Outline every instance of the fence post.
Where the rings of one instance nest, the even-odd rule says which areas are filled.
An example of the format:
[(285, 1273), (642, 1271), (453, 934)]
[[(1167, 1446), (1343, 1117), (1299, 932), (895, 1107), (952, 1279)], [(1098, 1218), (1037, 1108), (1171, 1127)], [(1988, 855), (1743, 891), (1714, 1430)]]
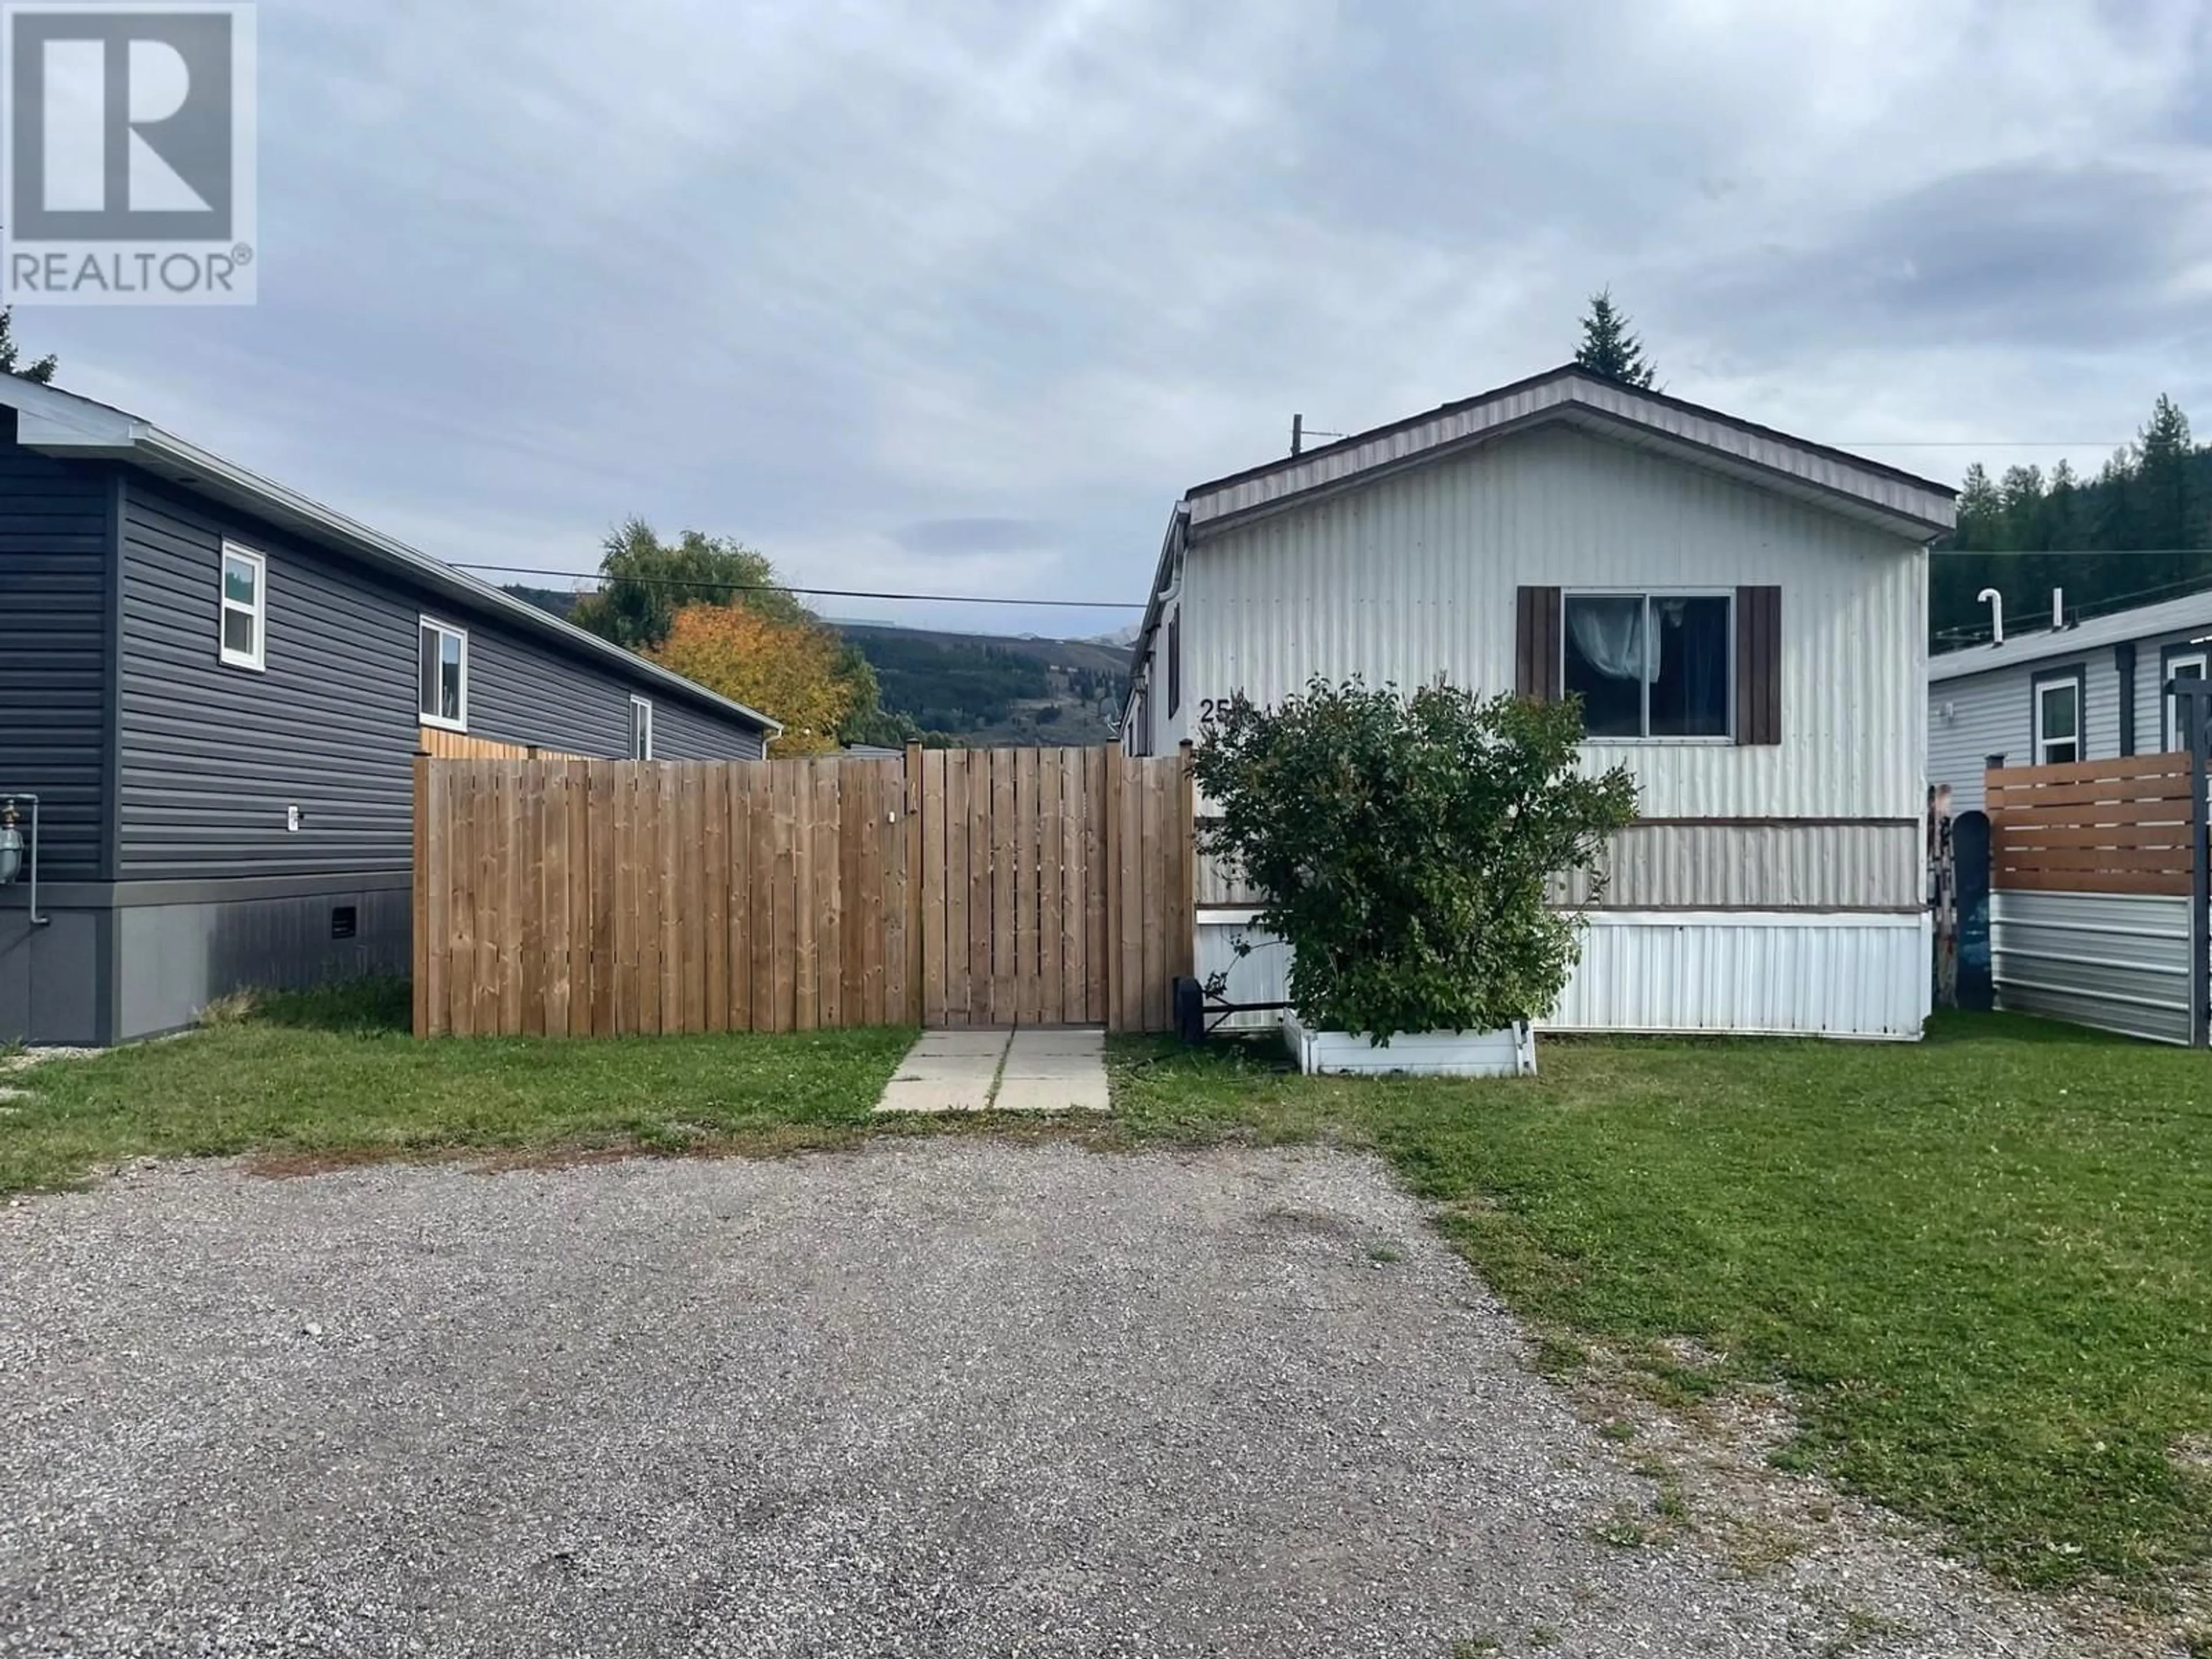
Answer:
[(2212, 977), (2212, 849), (2208, 849), (2208, 760), (2212, 760), (2212, 683), (2177, 679), (2169, 687), (2187, 710), (2191, 768), (2191, 901), (2189, 931), (2190, 1043), (2195, 1048), (2208, 1047), (2208, 1003), (2212, 1001), (2212, 987), (2208, 987), (2208, 977)]
[(902, 900), (906, 911), (906, 1022), (919, 1027), (926, 1023), (924, 926), (925, 922), (924, 894), (924, 750), (919, 740), (906, 744), (904, 778), (905, 890)]
[(428, 822), (428, 755), (418, 749), (412, 762), (412, 866), (410, 880), (410, 963), (413, 1031), (417, 1039), (429, 1035), (429, 954), (433, 945), (428, 936), (428, 872), (430, 831)]
[(1170, 979), (1195, 976), (1195, 902), (1197, 881), (1195, 826), (1196, 804), (1194, 742), (1187, 738), (1179, 745), (1180, 763), (1175, 799), (1177, 818), (1178, 875), (1178, 915), (1176, 954), (1170, 972)]

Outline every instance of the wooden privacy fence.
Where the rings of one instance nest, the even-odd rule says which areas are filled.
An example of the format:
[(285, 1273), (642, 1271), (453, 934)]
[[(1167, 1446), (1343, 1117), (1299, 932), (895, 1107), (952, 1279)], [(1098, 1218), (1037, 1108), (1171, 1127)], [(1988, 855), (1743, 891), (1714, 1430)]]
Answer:
[(1101, 1024), (1122, 1031), (1168, 1030), (1171, 979), (1192, 972), (1194, 889), (1191, 786), (1187, 757), (1132, 760), (1112, 750), (914, 750), (903, 759), (700, 763), (417, 757), (415, 855), (415, 1024), (418, 1035), (617, 1035), (737, 1030), (784, 1031), (904, 1022), (937, 1025)]
[(2185, 752), (2033, 767), (1993, 769), (1985, 773), (1985, 809), (1990, 828), (1990, 884), (1995, 889), (2087, 893), (2188, 896), (2191, 890), (2191, 816), (2190, 760)]

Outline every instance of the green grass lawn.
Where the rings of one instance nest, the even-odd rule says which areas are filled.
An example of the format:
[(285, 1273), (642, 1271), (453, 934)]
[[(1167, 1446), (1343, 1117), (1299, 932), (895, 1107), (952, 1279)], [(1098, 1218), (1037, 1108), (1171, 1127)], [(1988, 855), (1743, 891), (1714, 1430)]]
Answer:
[(564, 1156), (611, 1146), (669, 1152), (716, 1146), (783, 1150), (848, 1139), (868, 1126), (870, 1111), (914, 1034), (899, 1029), (756, 1036), (662, 1037), (588, 1041), (506, 1039), (417, 1041), (410, 1035), (407, 986), (391, 981), (266, 1000), (252, 1018), (86, 1060), (52, 1061), (0, 1083), (29, 1091), (29, 1099), (0, 1101), (0, 1192), (66, 1187), (96, 1168), (132, 1158), (259, 1154), (296, 1164), (462, 1151)]
[[(2051, 1587), (2097, 1579), (2142, 1588), (2212, 1558), (2212, 1478), (2176, 1450), (2212, 1454), (2212, 1058), (2008, 1016), (1940, 1019), (1923, 1044), (1547, 1040), (1534, 1081), (1307, 1080), (1277, 1070), (1272, 1053), (1128, 1044), (1118, 1050), (1117, 1102), (1129, 1134), (1176, 1138), (1340, 1139), (1380, 1150), (1419, 1195), (1445, 1204), (1444, 1230), (1495, 1290), (1539, 1325), (1623, 1351), (1662, 1393), (1778, 1378), (1793, 1388), (1803, 1431), (1786, 1456), (1912, 1516), (1940, 1523), (1972, 1552), (2018, 1582)], [(1728, 1356), (1717, 1372), (1684, 1370), (1659, 1342), (1688, 1335)]]
[[(1112, 1046), (1115, 1119), (1060, 1129), (1101, 1146), (1327, 1140), (1376, 1149), (1442, 1212), (1443, 1229), (1485, 1278), (1571, 1362), (1578, 1342), (1599, 1342), (1677, 1398), (1744, 1381), (1786, 1381), (1803, 1426), (1788, 1456), (1908, 1514), (1942, 1524), (1961, 1545), (2021, 1583), (2048, 1586), (2094, 1580), (2151, 1590), (2172, 1571), (2212, 1561), (2212, 1058), (2004, 1016), (1940, 1020), (1924, 1044), (1888, 1046), (1775, 1042), (1545, 1041), (1539, 1079), (1476, 1083), (1299, 1079), (1270, 1049), (1121, 1040)], [(877, 1131), (868, 1112), (913, 1034), (905, 1030), (602, 1041), (411, 1039), (403, 985), (269, 1000), (254, 1017), (190, 1036), (0, 1079), (29, 1097), (0, 1102), (0, 1192), (64, 1187), (126, 1158), (257, 1153), (280, 1167), (461, 1152), (532, 1159), (611, 1148), (754, 1152), (850, 1144)], [(1727, 1357), (1717, 1368), (1685, 1369), (1661, 1341), (1689, 1335)]]

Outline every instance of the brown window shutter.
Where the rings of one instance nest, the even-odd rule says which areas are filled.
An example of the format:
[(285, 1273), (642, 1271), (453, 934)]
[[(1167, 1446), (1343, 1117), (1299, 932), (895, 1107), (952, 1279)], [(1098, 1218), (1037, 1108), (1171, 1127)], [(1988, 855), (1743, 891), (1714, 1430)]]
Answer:
[(1561, 589), (1555, 587), (1519, 586), (1516, 598), (1516, 690), (1521, 696), (1545, 702), (1558, 701), (1561, 695)]
[(1781, 588), (1764, 586), (1739, 587), (1736, 592), (1736, 735), (1739, 744), (1774, 746), (1782, 741)]

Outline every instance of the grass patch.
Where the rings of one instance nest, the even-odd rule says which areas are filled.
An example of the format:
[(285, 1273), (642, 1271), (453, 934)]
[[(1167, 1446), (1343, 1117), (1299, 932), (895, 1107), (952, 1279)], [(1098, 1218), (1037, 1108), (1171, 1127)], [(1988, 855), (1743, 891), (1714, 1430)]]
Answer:
[(2095, 1580), (2140, 1587), (2212, 1556), (2212, 1476), (2175, 1452), (2212, 1430), (2212, 1079), (2202, 1056), (2014, 1016), (1940, 1018), (1917, 1046), (1758, 1041), (1547, 1040), (1540, 1079), (1511, 1081), (1307, 1079), (1288, 1073), (1266, 1048), (1225, 1045), (1193, 1052), (1131, 1040), (1112, 1051), (1122, 1128), (1130, 1137), (1269, 1142), (1313, 1140), (1375, 1149), (1439, 1212), (1451, 1242), (1540, 1334), (1535, 1364), (1553, 1376), (1574, 1370), (1589, 1339), (1628, 1358), (1654, 1396), (1682, 1403), (1749, 1382), (1785, 1382), (1802, 1425), (1783, 1456), (1949, 1533), (2014, 1582), (2051, 1588)]
[(9, 1079), (30, 1095), (0, 1121), (0, 1193), (79, 1185), (94, 1170), (131, 1158), (258, 1154), (270, 1169), (310, 1169), (380, 1158), (483, 1152), (525, 1162), (579, 1157), (605, 1147), (678, 1153), (728, 1146), (774, 1151), (852, 1138), (872, 1129), (870, 1112), (914, 1033), (901, 1030), (600, 1040), (504, 1039), (416, 1041), (410, 1034), (406, 982), (382, 981), (240, 1000), (190, 1036), (118, 1049), (94, 1059), (48, 1062)]

